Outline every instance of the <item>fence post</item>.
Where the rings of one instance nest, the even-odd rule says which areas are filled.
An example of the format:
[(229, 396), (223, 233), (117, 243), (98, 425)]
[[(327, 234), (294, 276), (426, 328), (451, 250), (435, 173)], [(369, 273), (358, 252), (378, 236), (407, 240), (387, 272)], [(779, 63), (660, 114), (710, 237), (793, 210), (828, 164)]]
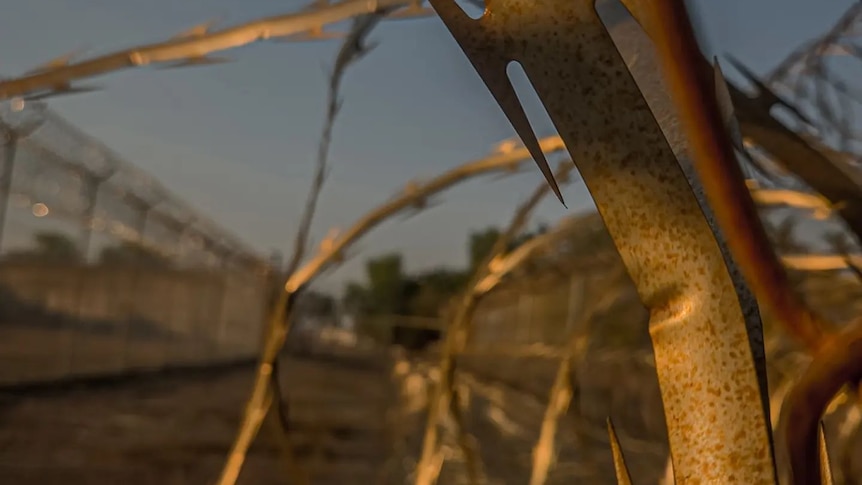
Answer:
[[(73, 266), (75, 274), (72, 280), (76, 286), (75, 293), (75, 310), (72, 316), (72, 322), (68, 327), (66, 332), (64, 372), (66, 376), (75, 376), (76, 359), (78, 360), (76, 345), (82, 340), (82, 334), (86, 334), (86, 327), (84, 305), (84, 296), (86, 283), (87, 279), (84, 270), (84, 266)], [(88, 336), (83, 335), (85, 340)]]
[[(135, 333), (132, 328), (139, 313), (138, 310), (140, 303), (140, 299), (136, 297), (131, 303), (126, 322), (123, 328), (120, 370), (125, 371), (130, 370), (134, 363), (131, 359), (131, 355), (134, 350), (134, 341), (136, 337)], [(146, 230), (154, 204), (151, 204), (139, 198), (132, 199), (139, 210), (139, 216), (136, 229), (137, 232), (136, 239), (139, 245), (144, 246)], [(132, 286), (133, 290), (133, 295), (138, 295), (141, 293), (142, 281), (144, 269), (141, 265), (141, 261), (135, 261), (133, 268), (134, 269)]]
[[(138, 302), (135, 298), (127, 307), (125, 322), (122, 325), (120, 332), (120, 353), (119, 358), (118, 369), (121, 373), (129, 370), (130, 364), (130, 360), (132, 329), (133, 320), (135, 316)], [(134, 266), (130, 269), (133, 271), (130, 289), (132, 295), (138, 295), (140, 290), (139, 286), (141, 267)]]
[(222, 275), (220, 285), (220, 294), (216, 333), (214, 345), (214, 354), (213, 361), (219, 361), (228, 360), (227, 355), (226, 340), (229, 321), (229, 313), (227, 310), (229, 303), (228, 281), (232, 278), (232, 274), (226, 273)]
[(586, 301), (588, 288), (586, 275), (575, 273), (570, 276), (569, 295), (567, 306), (567, 319), (565, 327), (564, 335), (571, 335), (576, 331), (581, 330), (577, 328), (580, 319), (584, 317), (584, 308)]
[(10, 129), (4, 127), (0, 136), (2, 138), (3, 146), (0, 152), (0, 164), (2, 164), (2, 168), (0, 168), (0, 250), (2, 250), (2, 244), (9, 202), (11, 195), (11, 187), (17, 149), (18, 139), (17, 135)]
[(93, 227), (93, 221), (98, 199), (99, 190), (103, 181), (107, 179), (85, 170), (82, 174), (82, 196), (86, 202), (83, 215), (83, 224), (82, 243), (81, 247), (84, 263), (89, 262)]
[(518, 306), (518, 316), (520, 331), (518, 332), (519, 336), (518, 341), (519, 344), (527, 344), (530, 342), (531, 328), (531, 294), (528, 292), (519, 291)]

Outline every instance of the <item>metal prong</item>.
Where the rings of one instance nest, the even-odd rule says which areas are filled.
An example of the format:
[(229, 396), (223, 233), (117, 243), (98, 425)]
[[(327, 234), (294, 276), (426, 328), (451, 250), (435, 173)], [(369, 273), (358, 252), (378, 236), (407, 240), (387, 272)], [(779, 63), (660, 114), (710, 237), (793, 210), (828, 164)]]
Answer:
[(809, 126), (813, 126), (813, 123), (800, 111), (777, 94), (757, 77), (751, 70), (740, 61), (729, 55), (724, 55), (727, 59), (748, 81), (754, 85), (758, 92), (757, 96), (761, 101), (767, 105), (767, 109), (771, 109), (774, 105), (780, 105), (784, 107)]
[(203, 56), (199, 57), (192, 57), (182, 61), (161, 66), (158, 67), (161, 69), (173, 69), (177, 68), (199, 66), (221, 64), (231, 62), (231, 59), (222, 57), (214, 57)]
[(751, 156), (745, 146), (740, 127), (735, 115), (735, 110), (729, 88), (718, 59), (716, 55), (713, 62), (715, 89), (716, 100), (726, 129), (730, 137), (735, 150), (762, 176), (766, 178), (770, 177), (770, 171)]
[(33, 95), (26, 96), (22, 98), (24, 101), (29, 102), (47, 99), (56, 97), (97, 91), (102, 89), (101, 87), (91, 86), (82, 86), (78, 87), (62, 86), (54, 90)]
[(324, 30), (322, 25), (311, 28), (307, 31), (283, 37), (270, 39), (275, 42), (281, 42), (285, 43), (290, 42), (311, 42), (333, 40), (342, 39), (347, 37), (348, 33), (339, 31), (328, 31)]
[(834, 485), (834, 480), (831, 467), (827, 443), (826, 443), (824, 426), (821, 420), (818, 433), (818, 443), (820, 467), (821, 485)]
[(430, 3), (458, 43), (485, 84), (494, 97), (536, 163), (560, 202), (565, 205), (561, 192), (535, 134), (506, 72), (506, 68), (513, 59), (506, 55), (501, 46), (488, 42), (483, 42), (481, 31), (483, 19), (487, 17), (488, 11), (478, 20), (470, 19), (453, 0), (431, 0)]
[(613, 458), (616, 477), (618, 485), (632, 485), (630, 474), (625, 462), (624, 456), (614, 427), (610, 418), (607, 418), (607, 425)]
[(201, 37), (209, 33), (216, 22), (216, 20), (210, 20), (194, 26), (174, 36), (173, 39), (181, 39), (196, 38)]
[(26, 75), (41, 73), (47, 71), (61, 67), (67, 66), (72, 60), (74, 58), (81, 54), (85, 49), (81, 48), (53, 59), (30, 70), (25, 72)]

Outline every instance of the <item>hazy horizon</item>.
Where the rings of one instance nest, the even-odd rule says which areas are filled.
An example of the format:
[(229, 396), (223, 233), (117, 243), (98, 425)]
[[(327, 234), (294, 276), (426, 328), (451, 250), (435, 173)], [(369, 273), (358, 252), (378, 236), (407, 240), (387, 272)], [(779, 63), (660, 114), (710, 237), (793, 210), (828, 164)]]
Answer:
[[(53, 99), (47, 104), (82, 130), (101, 140), (131, 163), (152, 174), (185, 200), (266, 255), (273, 249), (289, 254), (295, 226), (307, 194), (323, 119), (327, 71), (339, 46), (339, 41), (304, 43), (262, 43), (224, 53), (233, 63), (178, 70), (138, 69), (87, 80), (81, 84), (104, 86), (103, 91)], [(383, 22), (370, 37), (380, 46), (348, 71), (343, 86), (344, 108), (335, 126), (329, 179), (322, 195), (312, 234), (315, 244), (333, 227), (342, 228), (398, 191), (411, 179), (431, 177), (450, 167), (486, 155), (495, 144), (515, 134), (454, 40), (436, 18)], [(0, 72), (11, 77), (81, 47), (87, 56), (164, 39), (210, 19), (217, 19), (221, 27), (265, 16), (296, 11), (303, 3), (248, 0), (113, 2), (106, 0), (30, 0), (26, 2), (2, 0), (10, 14), (0, 19), (5, 38), (28, 40), (0, 44)], [(463, 266), (466, 262), (466, 243), (469, 231), (506, 223), (512, 210), (543, 179), (530, 161), (527, 172), (493, 184), (473, 181), (442, 194), (443, 204), (401, 223), (387, 223), (358, 243), (359, 255), (320, 283), (323, 289), (340, 291), (343, 281), (362, 277), (364, 259), (391, 251), (402, 251), (408, 272), (435, 266)], [(717, 52), (732, 54), (758, 73), (767, 72), (794, 48), (829, 28), (852, 1), (710, 2), (697, 1), (708, 40)], [(591, 199), (580, 182), (564, 189), (568, 210), (549, 197), (536, 213), (535, 221), (553, 222), (563, 216), (592, 209)], [(540, 137), (555, 133), (534, 97), (524, 102)], [(773, 21), (776, 7), (783, 15)], [(527, 87), (522, 76), (515, 85)]]

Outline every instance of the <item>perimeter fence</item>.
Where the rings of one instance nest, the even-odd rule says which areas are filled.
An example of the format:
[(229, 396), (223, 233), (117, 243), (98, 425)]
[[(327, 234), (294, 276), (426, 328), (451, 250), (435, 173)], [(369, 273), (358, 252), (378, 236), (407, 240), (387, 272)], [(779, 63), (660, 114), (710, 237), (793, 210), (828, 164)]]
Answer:
[(269, 263), (234, 235), (200, 213), (148, 175), (41, 104), (17, 100), (0, 107), (0, 289), (0, 385), (66, 377), (212, 362), (254, 355), (259, 343), (269, 290)]

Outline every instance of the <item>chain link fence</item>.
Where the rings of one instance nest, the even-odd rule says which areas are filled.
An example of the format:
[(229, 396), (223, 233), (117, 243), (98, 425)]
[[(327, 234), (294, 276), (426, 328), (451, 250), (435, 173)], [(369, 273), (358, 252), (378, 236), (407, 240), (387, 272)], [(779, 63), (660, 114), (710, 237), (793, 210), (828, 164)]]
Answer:
[(97, 140), (92, 139), (40, 103), (19, 101), (0, 105), (0, 323), (0, 384), (6, 384), (199, 363), (250, 356), (257, 350), (269, 288), (269, 263), (229, 232), (191, 208), (152, 177), (130, 165)]
[[(483, 299), (473, 318), (469, 344), (457, 359), (459, 372), (456, 381), (465, 404), (468, 431), (476, 438), (489, 483), (529, 483), (542, 432), (549, 424), (548, 406), (562, 394), (554, 394), (561, 365), (568, 366), (565, 383), (571, 400), (556, 420), (557, 435), (551, 437), (553, 462), (544, 484), (573, 482), (612, 483), (615, 477), (605, 419), (612, 418), (631, 472), (647, 483), (669, 483), (667, 433), (648, 325), (649, 316), (596, 214), (582, 219), (562, 243), (524, 265), (521, 271)], [(779, 471), (786, 473), (788, 461), (783, 449), (786, 414), (783, 410), (787, 393), (810, 359), (768, 316), (764, 315), (771, 421), (776, 434)], [(815, 310), (844, 323), (858, 316), (861, 286), (855, 276), (842, 272), (798, 273), (797, 289)], [(834, 401), (824, 417), (826, 436), (835, 455), (834, 472), (844, 480), (835, 483), (858, 483), (859, 474), (853, 465), (861, 454), (859, 405), (843, 394)], [(457, 430), (451, 426), (443, 442), (447, 455), (440, 482), (457, 483), (468, 474), (457, 440)], [(429, 384), (439, 379), (435, 367), (420, 363), (413, 373), (426, 374)], [(412, 435), (420, 436), (425, 414), (413, 412)], [(407, 440), (410, 453), (418, 455), (421, 445), (419, 438)]]

